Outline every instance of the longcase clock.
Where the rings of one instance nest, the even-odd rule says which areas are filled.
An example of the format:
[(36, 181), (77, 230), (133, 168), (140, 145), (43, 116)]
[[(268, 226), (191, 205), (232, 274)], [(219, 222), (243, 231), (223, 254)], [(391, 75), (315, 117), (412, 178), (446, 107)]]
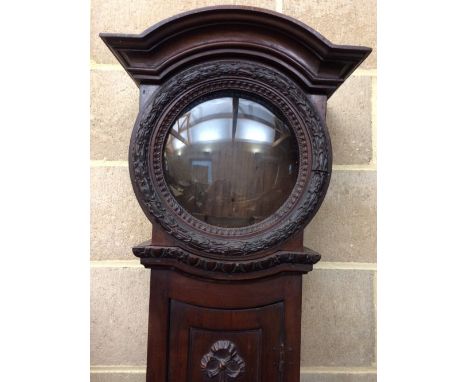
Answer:
[(301, 302), (302, 278), (321, 259), (319, 254), (303, 246), (303, 230), (317, 212), (326, 193), (332, 169), (332, 150), (325, 120), (327, 100), (371, 52), (371, 48), (334, 45), (308, 26), (278, 13), (252, 7), (221, 6), (199, 9), (178, 15), (157, 24), (138, 35), (101, 33), (101, 37), (140, 89), (140, 109), (133, 131), (129, 149), (130, 178), (138, 201), (153, 227), (151, 240), (133, 248), (133, 252), (151, 272), (146, 382), (256, 382), (298, 382), (300, 377)]

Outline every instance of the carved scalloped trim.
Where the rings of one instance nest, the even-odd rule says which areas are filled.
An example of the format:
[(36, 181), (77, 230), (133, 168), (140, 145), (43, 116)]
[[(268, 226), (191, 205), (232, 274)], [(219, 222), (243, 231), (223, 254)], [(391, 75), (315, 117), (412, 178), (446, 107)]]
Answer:
[(278, 252), (263, 258), (241, 261), (232, 261), (211, 259), (193, 254), (177, 247), (138, 246), (133, 248), (134, 255), (142, 259), (170, 259), (195, 268), (200, 270), (225, 274), (239, 274), (262, 271), (283, 264), (303, 264), (312, 265), (318, 262), (321, 257), (318, 253), (312, 252)]

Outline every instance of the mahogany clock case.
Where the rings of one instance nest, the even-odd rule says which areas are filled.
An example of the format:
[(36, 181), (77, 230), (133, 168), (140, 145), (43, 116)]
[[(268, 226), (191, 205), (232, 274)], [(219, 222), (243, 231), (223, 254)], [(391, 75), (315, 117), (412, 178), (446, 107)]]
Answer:
[[(251, 7), (220, 6), (199, 9), (181, 14), (156, 24), (139, 35), (101, 34), (101, 37), (140, 89), (140, 111), (132, 135), (129, 152), (129, 169), (135, 193), (142, 208), (154, 227), (150, 249), (134, 248), (137, 256), (173, 260), (177, 265), (224, 273), (238, 273), (240, 269), (256, 271), (283, 263), (312, 263), (302, 245), (302, 231), (317, 211), (326, 193), (331, 173), (332, 155), (330, 141), (325, 122), (326, 100), (370, 53), (370, 48), (334, 45), (312, 29), (296, 20), (275, 12)], [(268, 108), (289, 130), (298, 152), (291, 179), (280, 178), (278, 190), (284, 199), (274, 201), (274, 210), (263, 211), (260, 201), (241, 192), (226, 179), (209, 185), (206, 179), (216, 173), (216, 167), (226, 167), (226, 163), (208, 162), (206, 155), (191, 158), (192, 179), (178, 179), (175, 187), (170, 183), (175, 179), (168, 176), (168, 162), (176, 163), (168, 157), (168, 140), (183, 138), (173, 127), (188, 110), (206, 101), (228, 97), (249, 100)], [(260, 173), (244, 174), (244, 183), (258, 189), (257, 196), (267, 194), (273, 172), (284, 174), (279, 165), (267, 172), (263, 163), (262, 186), (258, 186)], [(230, 166), (238, 171), (259, 165), (258, 155), (243, 156)], [(307, 256), (272, 256), (285, 251), (303, 253)], [(241, 119), (231, 117), (233, 138)], [(245, 262), (245, 267), (237, 267), (233, 262)], [(204, 177), (204, 182), (194, 182), (196, 177)], [(204, 192), (204, 198), (194, 196)], [(261, 263), (266, 257), (272, 261)], [(191, 194), (182, 194), (190, 189)]]
[(370, 48), (334, 45), (308, 26), (276, 12), (251, 7), (221, 6), (200, 9), (178, 15), (155, 25), (139, 35), (101, 34), (103, 40), (140, 89), (140, 110), (132, 134), (129, 151), (129, 170), (136, 197), (153, 227), (151, 240), (133, 248), (133, 252), (151, 272), (146, 382), (206, 382), (229, 381), (241, 382), (268, 381), (299, 382), (302, 275), (312, 270), (321, 255), (303, 247), (303, 230), (318, 210), (327, 190), (332, 169), (332, 150), (325, 122), (327, 100), (371, 52)]

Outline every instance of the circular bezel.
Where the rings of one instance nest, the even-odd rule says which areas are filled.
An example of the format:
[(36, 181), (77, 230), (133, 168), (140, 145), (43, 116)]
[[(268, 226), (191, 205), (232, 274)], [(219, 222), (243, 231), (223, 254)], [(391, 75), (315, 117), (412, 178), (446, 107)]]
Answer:
[[(199, 251), (208, 256), (229, 255), (249, 255), (269, 249), (280, 244), (306, 225), (317, 211), (326, 192), (331, 168), (331, 147), (326, 127), (304, 92), (290, 79), (273, 69), (256, 63), (237, 61), (217, 61), (192, 67), (173, 76), (155, 92), (144, 108), (139, 113), (132, 136), (129, 153), (129, 165), (133, 186), (140, 204), (150, 220), (156, 222), (188, 249)], [(170, 128), (182, 112), (195, 103), (217, 94), (225, 94), (229, 92), (236, 92), (274, 107), (287, 122), (296, 138), (299, 152), (299, 161), (297, 181), (289, 197), (275, 213), (253, 225), (237, 228), (227, 228), (210, 225), (194, 217), (179, 204), (171, 193), (165, 180), (163, 165), (163, 152)]]
[[(180, 110), (178, 116), (173, 120), (175, 121), (188, 110), (204, 102), (215, 98), (235, 96), (253, 101), (263, 106), (279, 118), (286, 122), (287, 120), (279, 108), (254, 94), (232, 89), (225, 89), (209, 93), (194, 100), (188, 105), (182, 108), (184, 102), (178, 103), (174, 110)], [(182, 206), (186, 213), (179, 215), (185, 220), (193, 221), (197, 224), (197, 228), (203, 227), (202, 231), (209, 232), (219, 235), (223, 235), (236, 236), (248, 234), (253, 231), (247, 229), (254, 226), (258, 229), (262, 227), (261, 224), (270, 218), (270, 220), (278, 214), (282, 214), (286, 204), (291, 204), (294, 187), (290, 194), (277, 210), (273, 214), (258, 222), (253, 224), (237, 228), (230, 228), (211, 225), (196, 218)], [(168, 140), (169, 132), (173, 124), (168, 127), (164, 126), (159, 133), (153, 134), (153, 140), (151, 144), (158, 153), (163, 152)], [(169, 192), (171, 197), (166, 198), (168, 203), (173, 207), (177, 204), (180, 205), (170, 190), (166, 181), (160, 182), (159, 186), (165, 195)], [(159, 155), (155, 158), (154, 154), (152, 159), (153, 169), (157, 171), (158, 179), (161, 171), (165, 177), (163, 168), (164, 162)], [(298, 155), (300, 155), (300, 148), (295, 135), (293, 132), (294, 145), (297, 147)], [(156, 137), (164, 137), (164, 146), (160, 146), (161, 141), (155, 142)], [(298, 171), (295, 184), (299, 178), (300, 171)], [(304, 173), (305, 178), (308, 175)], [(303, 155), (307, 155), (305, 151)]]

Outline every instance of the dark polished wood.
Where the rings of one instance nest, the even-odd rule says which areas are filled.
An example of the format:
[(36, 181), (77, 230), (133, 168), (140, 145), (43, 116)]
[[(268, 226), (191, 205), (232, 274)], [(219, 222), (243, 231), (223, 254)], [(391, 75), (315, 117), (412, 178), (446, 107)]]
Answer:
[(150, 309), (148, 341), (148, 364), (147, 381), (165, 381), (172, 382), (189, 381), (194, 382), (221, 381), (222, 376), (206, 377), (202, 363), (203, 357), (210, 352), (212, 345), (218, 341), (228, 341), (235, 345), (236, 351), (245, 364), (245, 369), (237, 377), (225, 379), (228, 381), (251, 382), (258, 381), (299, 381), (300, 363), (300, 328), (302, 281), (301, 275), (291, 272), (254, 280), (226, 282), (194, 278), (175, 271), (151, 269)]
[[(259, 8), (235, 6), (206, 7), (181, 14), (156, 24), (139, 35), (101, 34), (103, 40), (140, 89), (140, 111), (133, 130), (129, 151), (129, 171), (137, 200), (153, 226), (151, 240), (134, 247), (133, 252), (151, 272), (146, 382), (300, 382), (301, 278), (321, 259), (319, 254), (303, 246), (303, 230), (317, 212), (326, 194), (332, 171), (332, 149), (325, 121), (327, 100), (371, 52), (371, 48), (334, 45), (313, 29), (287, 16)], [(189, 121), (197, 105), (206, 104), (215, 99), (232, 101), (232, 109), (199, 115), (191, 127), (223, 119), (228, 121), (224, 140), (204, 146), (190, 138)], [(271, 140), (235, 139), (246, 117), (252, 124), (261, 124)], [(240, 112), (240, 104), (252, 106)]]

